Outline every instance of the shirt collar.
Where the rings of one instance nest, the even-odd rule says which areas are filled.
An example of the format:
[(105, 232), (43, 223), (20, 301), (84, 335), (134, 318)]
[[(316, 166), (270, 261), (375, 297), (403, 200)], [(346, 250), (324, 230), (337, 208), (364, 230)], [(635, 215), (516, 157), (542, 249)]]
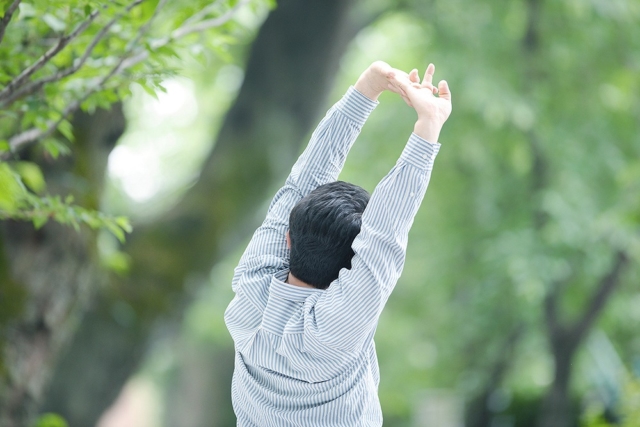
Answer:
[(319, 293), (323, 291), (322, 289), (301, 287), (286, 283), (274, 276), (271, 281), (270, 294), (287, 300), (298, 302), (303, 302), (310, 296), (316, 293)]

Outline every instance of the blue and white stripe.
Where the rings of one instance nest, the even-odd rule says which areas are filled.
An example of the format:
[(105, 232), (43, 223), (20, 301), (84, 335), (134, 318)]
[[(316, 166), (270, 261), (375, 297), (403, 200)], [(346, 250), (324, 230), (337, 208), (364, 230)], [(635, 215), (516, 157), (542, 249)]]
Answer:
[(290, 211), (299, 200), (317, 187), (337, 180), (349, 150), (376, 104), (351, 87), (342, 99), (332, 107), (314, 132), (307, 148), (295, 164), (284, 186), (275, 195), (263, 224), (256, 231), (235, 271), (232, 286), (236, 294), (225, 312), (225, 321), (235, 343), (236, 355), (232, 389), (233, 404), (239, 426), (382, 426), (382, 415), (377, 394), (379, 372), (373, 338), (380, 314), (401, 273), (404, 263), (408, 233), (428, 185), (433, 163), (440, 146), (412, 134), (396, 165), (377, 186), (363, 215), (361, 231), (352, 246), (355, 253), (350, 270), (343, 269), (336, 280), (325, 290), (298, 287), (285, 283), (289, 269), (289, 253), (285, 239)]

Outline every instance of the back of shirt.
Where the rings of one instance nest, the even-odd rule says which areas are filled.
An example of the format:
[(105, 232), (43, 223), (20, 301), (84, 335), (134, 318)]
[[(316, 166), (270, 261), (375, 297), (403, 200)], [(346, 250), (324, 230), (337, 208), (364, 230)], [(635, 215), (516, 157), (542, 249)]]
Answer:
[(229, 306), (224, 318), (236, 344), (236, 367), (233, 379), (232, 395), (239, 426), (380, 426), (382, 418), (377, 393), (379, 375), (372, 335), (359, 352), (346, 352), (333, 350), (318, 342), (310, 341), (304, 334), (305, 318), (309, 321), (309, 313), (322, 290), (293, 287), (275, 276), (286, 277), (287, 270), (283, 270), (279, 275), (264, 276), (262, 280), (270, 280), (270, 292), (265, 310), (262, 314), (250, 302), (251, 296), (239, 292)]

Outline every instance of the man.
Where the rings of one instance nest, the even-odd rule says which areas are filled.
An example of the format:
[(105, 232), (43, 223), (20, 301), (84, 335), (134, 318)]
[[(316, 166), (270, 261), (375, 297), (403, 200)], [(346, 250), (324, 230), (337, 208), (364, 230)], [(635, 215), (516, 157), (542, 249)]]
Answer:
[[(435, 67), (430, 63), (420, 84), (417, 69), (408, 74), (376, 61), (360, 77), (354, 86), (330, 109), (313, 134), (308, 146), (294, 166), (284, 186), (275, 195), (263, 224), (255, 233), (235, 272), (232, 285), (236, 295), (225, 312), (225, 321), (235, 343), (236, 355), (232, 389), (233, 404), (239, 426), (382, 426), (382, 416), (377, 393), (379, 373), (373, 338), (379, 316), (403, 269), (408, 232), (427, 188), (433, 163), (440, 146), (437, 142), (441, 128), (451, 112), (451, 95), (446, 81), (431, 85)], [(419, 115), (414, 129), (396, 165), (378, 185), (370, 199), (364, 190), (351, 184), (336, 182), (350, 148), (380, 95), (386, 88), (398, 93)]]

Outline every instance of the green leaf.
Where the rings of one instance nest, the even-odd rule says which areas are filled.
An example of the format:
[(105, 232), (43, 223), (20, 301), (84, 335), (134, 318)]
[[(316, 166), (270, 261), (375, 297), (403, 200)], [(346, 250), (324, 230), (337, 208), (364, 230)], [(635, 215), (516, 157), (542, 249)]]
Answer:
[(158, 96), (156, 92), (146, 81), (142, 80), (143, 81), (139, 81), (135, 82), (137, 83), (150, 95), (156, 99), (158, 99)]
[(51, 413), (46, 413), (39, 417), (34, 427), (68, 427), (68, 425), (64, 418), (57, 414)]
[(0, 0), (0, 18), (3, 18), (5, 14), (6, 9), (8, 4), (8, 0)]
[(9, 152), (10, 150), (10, 146), (7, 140), (0, 140), (0, 153), (5, 152)]
[(48, 216), (45, 214), (37, 214), (33, 216), (32, 222), (33, 224), (35, 229), (39, 229), (43, 227), (48, 221)]
[(126, 242), (125, 241), (125, 236), (124, 232), (119, 226), (112, 222), (107, 222), (105, 225), (108, 230), (122, 243)]
[(156, 51), (161, 54), (172, 57), (176, 58), (180, 58), (179, 54), (171, 47), (167, 45), (157, 47)]
[(118, 226), (128, 233), (132, 233), (132, 227), (130, 223), (128, 218), (123, 216), (115, 217), (115, 221)]
[(23, 198), (26, 191), (19, 178), (10, 167), (7, 163), (0, 163), (0, 211), (5, 211), (11, 214), (17, 210)]
[(68, 146), (57, 140), (53, 138), (50, 138), (43, 141), (42, 144), (45, 151), (49, 153), (55, 160), (61, 155), (67, 155), (71, 152)]
[(73, 128), (71, 124), (68, 120), (63, 120), (58, 126), (57, 130), (64, 135), (69, 141), (74, 141), (75, 139), (73, 132)]
[(157, 6), (158, 2), (158, 0), (153, 0), (155, 1), (151, 1), (143, 2), (136, 10), (140, 12), (141, 12), (139, 18), (143, 20), (145, 20), (152, 16)]
[(41, 193), (46, 189), (46, 185), (44, 177), (41, 170), (39, 166), (32, 162), (23, 161), (15, 163), (15, 170), (17, 171), (25, 185), (35, 193)]
[(91, 14), (92, 10), (90, 6), (90, 4), (89, 6), (88, 4), (84, 6), (84, 10), (85, 16), (89, 16)]
[(81, 215), (81, 217), (82, 221), (86, 223), (87, 225), (93, 229), (98, 229), (102, 227), (104, 227), (104, 221), (100, 218), (97, 216), (95, 212), (86, 212)]

